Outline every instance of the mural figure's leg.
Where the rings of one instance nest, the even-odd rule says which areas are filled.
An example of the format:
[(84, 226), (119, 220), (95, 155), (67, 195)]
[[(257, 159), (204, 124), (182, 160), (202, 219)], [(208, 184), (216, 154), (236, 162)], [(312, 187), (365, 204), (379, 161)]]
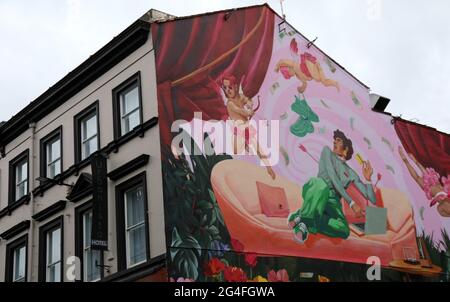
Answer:
[(321, 225), (321, 220), (327, 206), (329, 195), (329, 188), (323, 179), (319, 178), (311, 178), (303, 187), (302, 194), (303, 200), (303, 204), (300, 210), (300, 218), (302, 222), (306, 224), (310, 233), (321, 233), (320, 227)]
[(335, 197), (329, 199), (326, 207), (325, 212), (320, 222), (320, 233), (321, 233), (329, 237), (337, 238), (341, 238), (345, 239), (349, 237), (350, 231), (348, 223), (344, 215), (342, 208), (341, 202)]
[(299, 93), (303, 94), (305, 91), (307, 87), (307, 81), (303, 80), (301, 80), (302, 84), (302, 86), (299, 86), (297, 89)]
[(262, 149), (259, 144), (256, 138), (256, 136), (251, 136), (249, 140), (250, 154), (254, 155), (256, 154), (260, 159), (263, 163), (266, 168), (269, 175), (272, 179), (276, 179), (276, 175), (270, 164), (268, 160), (269, 156), (262, 152)]
[(314, 80), (315, 80), (322, 83), (323, 85), (327, 87), (331, 86), (335, 87), (338, 91), (339, 92), (340, 91), (340, 87), (337, 81), (332, 80), (327, 78), (326, 77), (320, 64), (307, 61), (306, 64)]

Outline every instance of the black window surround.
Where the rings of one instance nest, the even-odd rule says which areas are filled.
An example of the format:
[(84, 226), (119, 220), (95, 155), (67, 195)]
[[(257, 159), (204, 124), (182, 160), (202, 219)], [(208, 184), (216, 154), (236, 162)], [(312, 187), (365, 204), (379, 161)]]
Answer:
[(14, 258), (13, 260), (15, 250), (24, 246), (25, 248), (25, 282), (27, 282), (27, 276), (28, 254), (28, 234), (27, 234), (7, 245), (6, 249), (5, 270), (5, 281), (8, 282), (13, 282), (14, 264)]
[(114, 138), (117, 139), (122, 136), (127, 134), (122, 134), (121, 120), (121, 116), (120, 95), (129, 91), (135, 87), (137, 87), (138, 91), (139, 105), (139, 125), (143, 124), (143, 108), (141, 82), (141, 75), (139, 71), (119, 85), (112, 90), (113, 106), (114, 128), (113, 126), (114, 134)]
[[(79, 258), (81, 263), (80, 272), (81, 280), (76, 281), (83, 281), (84, 275), (83, 254), (84, 256), (83, 249), (84, 245), (83, 244), (83, 240), (84, 240), (83, 236), (84, 232), (83, 227), (83, 215), (88, 211), (92, 210), (92, 200), (86, 202), (75, 209), (75, 256)], [(101, 257), (100, 261), (101, 261), (100, 265), (103, 266), (104, 262), (104, 254), (105, 253), (101, 252)], [(100, 280), (104, 278), (104, 270), (100, 267)]]
[[(12, 160), (9, 164), (9, 192), (8, 197), (9, 201), (9, 205), (16, 203), (20, 203), (21, 204), (25, 201), (29, 201), (29, 186), (30, 182), (29, 175), (29, 150), (27, 149)], [(17, 200), (16, 199), (16, 168), (18, 164), (25, 162), (27, 162), (27, 192), (24, 196)]]
[(8, 240), (18, 235), (28, 229), (29, 229), (30, 225), (30, 220), (25, 220), (17, 224), (0, 234), (0, 238), (4, 240)]
[(150, 156), (147, 154), (143, 154), (129, 161), (125, 164), (119, 167), (108, 173), (108, 178), (113, 181), (116, 181), (126, 176), (140, 168), (144, 167), (149, 162)]
[(58, 213), (64, 210), (66, 206), (67, 202), (66, 200), (61, 200), (44, 209), (33, 215), (32, 218), (38, 222), (41, 222)]
[(57, 139), (59, 139), (60, 143), (60, 170), (62, 173), (63, 169), (63, 130), (62, 126), (59, 126), (59, 127), (50, 133), (40, 140), (40, 175), (43, 177), (47, 177), (47, 147), (48, 143), (55, 141)]
[(150, 240), (149, 231), (148, 208), (148, 192), (147, 187), (146, 172), (143, 172), (135, 176), (116, 186), (116, 224), (117, 246), (117, 254), (118, 270), (119, 272), (127, 269), (126, 241), (125, 226), (125, 206), (124, 193), (129, 190), (139, 186), (143, 186), (144, 196), (145, 227), (146, 245), (146, 262), (150, 261)]
[(89, 157), (82, 159), (82, 141), (81, 134), (82, 136), (81, 126), (81, 122), (92, 114), (96, 114), (97, 130), (97, 150), (101, 149), (100, 148), (100, 122), (99, 101), (97, 100), (79, 113), (74, 117), (74, 146), (75, 164), (83, 161), (88, 159)]
[[(143, 138), (147, 130), (151, 129), (158, 124), (158, 117), (153, 117), (144, 123), (139, 127), (137, 127), (132, 131), (124, 136), (110, 142), (104, 147), (99, 151), (108, 154), (113, 153), (117, 153), (119, 150), (119, 148), (137, 137)], [(63, 181), (70, 177), (74, 175), (79, 175), (79, 171), (90, 164), (90, 158), (87, 159), (73, 165), (68, 168), (62, 173), (57, 177), (54, 179), (58, 181)], [(24, 204), (28, 203), (30, 199), (28, 194), (28, 198), (24, 199), (19, 203), (14, 203), (0, 210), (0, 220), (4, 217), (11, 214), (11, 213)], [(52, 182), (45, 182), (33, 190), (33, 194), (37, 196), (38, 195), (42, 197), (46, 191), (54, 187), (56, 184)]]
[(59, 228), (61, 229), (61, 248), (60, 252), (61, 258), (61, 272), (60, 270), (61, 281), (65, 280), (64, 279), (64, 247), (64, 223), (63, 216), (59, 216), (59, 217), (39, 228), (39, 263), (38, 278), (39, 282), (46, 282), (47, 250), (47, 234), (50, 232)]

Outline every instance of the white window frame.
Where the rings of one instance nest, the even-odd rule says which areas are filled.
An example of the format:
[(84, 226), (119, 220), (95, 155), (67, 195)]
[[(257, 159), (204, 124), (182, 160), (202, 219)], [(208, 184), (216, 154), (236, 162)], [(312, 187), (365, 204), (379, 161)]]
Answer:
[[(83, 160), (87, 158), (98, 150), (99, 150), (98, 139), (98, 116), (96, 111), (92, 112), (92, 113), (80, 120), (80, 145), (81, 149), (80, 152), (81, 160)], [(88, 131), (87, 130), (87, 121), (92, 120), (90, 119), (95, 119), (95, 124), (94, 122), (96, 129), (95, 134), (85, 138), (84, 136), (86, 136)], [(95, 151), (90, 153), (89, 155), (86, 154), (85, 147), (86, 143), (88, 143), (93, 140), (94, 139), (97, 146)]]
[[(131, 264), (130, 242), (129, 235), (131, 231), (140, 227), (144, 225), (144, 235), (147, 230), (145, 230), (146, 224), (145, 214), (143, 221), (136, 224), (128, 227), (128, 214), (127, 216), (128, 210), (127, 193), (131, 191), (137, 190), (140, 188), (143, 192), (145, 194), (144, 186), (141, 184), (126, 190), (123, 193), (124, 206), (125, 224), (125, 233), (126, 249), (125, 254), (126, 252), (126, 258), (127, 268), (131, 268), (148, 261), (146, 253), (144, 260), (133, 264)], [(144, 236), (145, 240), (144, 248), (145, 250), (148, 243), (146, 235)], [(145, 203), (145, 199), (144, 197), (143, 202)], [(144, 208), (146, 207), (144, 203)]]
[[(51, 270), (51, 267), (55, 267), (56, 265), (60, 264), (60, 271), (63, 264), (62, 261), (62, 256), (60, 251), (59, 260), (55, 261), (56, 262), (49, 263), (50, 253), (51, 253), (50, 244), (50, 239), (51, 239), (50, 235), (59, 230), (60, 236), (59, 237), (60, 246), (62, 243), (62, 239), (63, 235), (62, 232), (62, 228), (63, 227), (59, 226), (46, 232), (46, 262), (46, 268), (45, 266), (46, 272), (46, 282), (60, 282), (64, 279), (60, 272), (60, 280), (56, 281), (49, 281), (50, 274)], [(61, 250), (61, 247), (58, 248)]]
[[(61, 138), (62, 137), (58, 136), (53, 139), (47, 142), (45, 147), (46, 149), (46, 176), (49, 178), (53, 178), (58, 175), (62, 172), (62, 160), (61, 162), (62, 157)], [(59, 145), (59, 157), (51, 161), (50, 154), (51, 156), (51, 146), (58, 141)], [(56, 164), (59, 160), (59, 173), (54, 175), (51, 175), (50, 170), (51, 172), (51, 167), (54, 166), (56, 167)]]
[[(92, 216), (92, 209), (90, 209), (82, 213), (83, 233), (82, 241), (83, 249), (83, 280), (85, 281), (92, 282), (96, 282), (100, 280), (101, 280), (101, 272), (99, 269), (99, 275), (98, 279), (88, 280), (87, 267), (87, 256), (90, 250), (92, 253), (91, 245), (86, 246), (86, 236), (88, 229), (87, 231), (86, 222), (87, 216), (90, 215)], [(91, 230), (88, 231), (91, 232)], [(91, 220), (92, 221), (92, 217)]]
[[(12, 282), (26, 282), (26, 272), (27, 266), (26, 268), (27, 254), (27, 248), (26, 243), (15, 248), (12, 253), (13, 261), (12, 278)], [(16, 254), (18, 251), (19, 253), (21, 249), (23, 249), (25, 250), (23, 259), (20, 259), (20, 254), (19, 257), (19, 261), (23, 260), (24, 262), (23, 266), (25, 267), (24, 275), (19, 278), (16, 279)]]
[[(141, 118), (140, 109), (141, 111), (141, 103), (140, 98), (139, 83), (136, 83), (132, 85), (132, 86), (125, 90), (119, 93), (120, 116), (121, 130), (121, 135), (124, 135), (128, 133), (134, 129), (132, 128), (128, 129), (128, 131), (125, 131), (126, 120), (133, 114), (138, 111), (138, 116), (139, 122), (135, 127), (140, 124), (142, 123)], [(137, 107), (133, 108), (129, 112), (125, 112), (125, 103), (126, 101), (125, 96), (134, 90), (138, 91), (137, 92)]]
[[(25, 196), (29, 193), (28, 190), (28, 159), (24, 159), (16, 164), (14, 168), (15, 170), (15, 202), (24, 196)], [(19, 175), (19, 167), (21, 171), (24, 165), (26, 165), (26, 174), (21, 177), (25, 177), (20, 180), (18, 179)], [(24, 185), (25, 189), (23, 195), (19, 195), (20, 191), (19, 187), (21, 186)]]

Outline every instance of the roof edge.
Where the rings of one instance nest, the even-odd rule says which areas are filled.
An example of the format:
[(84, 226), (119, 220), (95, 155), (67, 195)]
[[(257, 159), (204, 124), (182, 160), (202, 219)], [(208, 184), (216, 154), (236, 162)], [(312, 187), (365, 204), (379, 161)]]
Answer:
[(55, 109), (60, 105), (64, 103), (99, 77), (108, 71), (114, 66), (147, 42), (150, 32), (150, 23), (142, 20), (138, 19), (118, 35), (83, 62), (30, 103), (0, 126), (0, 146), (4, 146), (10, 142), (16, 137), (28, 129), (29, 122), (38, 121), (50, 111)]

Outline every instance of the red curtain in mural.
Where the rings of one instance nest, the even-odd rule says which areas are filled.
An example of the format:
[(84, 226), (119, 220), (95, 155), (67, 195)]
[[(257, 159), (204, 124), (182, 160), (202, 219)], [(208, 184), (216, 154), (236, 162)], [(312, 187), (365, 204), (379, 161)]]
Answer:
[(167, 147), (170, 143), (172, 136), (170, 129), (172, 122), (177, 119), (192, 120), (194, 112), (203, 112), (203, 120), (215, 119), (220, 120), (226, 116), (226, 108), (220, 93), (219, 81), (222, 75), (231, 74), (241, 81), (244, 93), (249, 97), (255, 97), (263, 81), (270, 61), (273, 41), (274, 21), (274, 15), (265, 5), (249, 9), (232, 11), (189, 18), (175, 22), (156, 23), (152, 25), (152, 31), (156, 56), (156, 62), (158, 93), (158, 100), (161, 136), (163, 147)]
[(450, 135), (439, 132), (427, 127), (422, 126), (409, 122), (397, 119), (395, 122), (395, 129), (406, 151), (414, 155), (421, 164), (426, 167), (433, 167), (442, 177), (450, 173)]

